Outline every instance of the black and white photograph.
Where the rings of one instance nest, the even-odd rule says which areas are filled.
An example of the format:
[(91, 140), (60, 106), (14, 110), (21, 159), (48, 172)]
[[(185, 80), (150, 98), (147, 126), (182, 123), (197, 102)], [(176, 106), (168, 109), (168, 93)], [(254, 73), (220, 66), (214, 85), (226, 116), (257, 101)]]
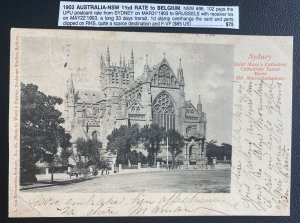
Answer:
[(148, 193), (230, 193), (231, 187), (233, 80), (234, 46), (230, 44), (212, 43), (169, 42), (167, 38), (160, 41), (132, 40), (129, 35), (123, 40), (91, 38), (29, 37), (22, 38), (20, 90), (20, 187), (21, 192), (96, 193), (129, 193), (142, 191)]

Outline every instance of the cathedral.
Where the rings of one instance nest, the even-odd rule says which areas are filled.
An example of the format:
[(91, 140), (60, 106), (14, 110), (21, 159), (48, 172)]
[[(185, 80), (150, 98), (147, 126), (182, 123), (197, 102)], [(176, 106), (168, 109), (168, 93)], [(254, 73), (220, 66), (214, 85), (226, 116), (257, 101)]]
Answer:
[(182, 150), (181, 158), (184, 164), (197, 164), (206, 162), (206, 151), (205, 147), (206, 129), (206, 115), (202, 110), (202, 105), (200, 95), (196, 107), (189, 101), (185, 101), (185, 87), (184, 74), (180, 58), (176, 74), (168, 62), (165, 55), (159, 63), (153, 66), (149, 66), (147, 56), (145, 61), (144, 70), (139, 73), (140, 78), (135, 78), (135, 62), (133, 50), (131, 51), (130, 60), (126, 62), (124, 57), (120, 57), (119, 63), (112, 63), (110, 56), (110, 51), (108, 46), (105, 58), (101, 54), (100, 61), (99, 78), (100, 80), (98, 89), (80, 89), (75, 87), (72, 76), (67, 83), (67, 90), (64, 101), (65, 129), (72, 136), (71, 141), (75, 142), (77, 138), (82, 137), (86, 139), (97, 139), (102, 142), (102, 149), (106, 150), (107, 140), (107, 136), (112, 132), (114, 128), (118, 128), (122, 125), (135, 125), (141, 128), (147, 124), (156, 124), (166, 129), (175, 129), (184, 136), (184, 147)]

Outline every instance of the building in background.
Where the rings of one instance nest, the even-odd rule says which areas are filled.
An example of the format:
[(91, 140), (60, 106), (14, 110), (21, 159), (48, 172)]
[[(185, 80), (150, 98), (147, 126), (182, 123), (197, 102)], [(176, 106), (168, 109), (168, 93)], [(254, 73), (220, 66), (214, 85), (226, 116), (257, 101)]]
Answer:
[(199, 96), (198, 103), (195, 107), (190, 101), (185, 100), (185, 87), (184, 74), (180, 58), (176, 74), (168, 62), (165, 55), (159, 63), (153, 66), (149, 66), (147, 55), (143, 71), (139, 78), (135, 79), (134, 58), (133, 49), (131, 52), (129, 61), (125, 61), (125, 57), (120, 55), (120, 60), (116, 62), (111, 61), (109, 48), (107, 48), (105, 59), (101, 54), (100, 61), (100, 81), (98, 89), (80, 89), (78, 86), (75, 88), (72, 75), (67, 84), (67, 90), (64, 101), (65, 107), (65, 130), (71, 134), (73, 143), (79, 137), (97, 139), (102, 142), (102, 148), (105, 152), (107, 143), (107, 137), (114, 129), (124, 125), (134, 125), (141, 127), (147, 124), (156, 124), (166, 129), (175, 129), (183, 135), (185, 143), (183, 150), (182, 157), (184, 163), (194, 164), (206, 162), (206, 151), (205, 147), (206, 129), (206, 115), (202, 109), (202, 104)]

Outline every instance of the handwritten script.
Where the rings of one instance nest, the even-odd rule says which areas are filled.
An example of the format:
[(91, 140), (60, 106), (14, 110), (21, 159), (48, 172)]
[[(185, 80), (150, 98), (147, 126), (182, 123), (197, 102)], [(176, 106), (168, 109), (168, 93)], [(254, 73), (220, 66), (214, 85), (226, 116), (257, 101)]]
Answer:
[(56, 196), (52, 196), (48, 194), (39, 194), (29, 199), (29, 206), (37, 210), (41, 210), (42, 208), (55, 209), (59, 216), (99, 216), (103, 215), (116, 216), (122, 215), (131, 216), (158, 215), (177, 215), (181, 214), (188, 215), (196, 214), (198, 210), (204, 210), (209, 213), (219, 215), (228, 215), (223, 211), (211, 207), (217, 203), (229, 206), (233, 209), (237, 210), (238, 203), (230, 202), (224, 199), (216, 198), (203, 198), (198, 193), (192, 194), (186, 194), (178, 193), (159, 195), (157, 197), (149, 196), (143, 191), (136, 193), (132, 193), (133, 196), (129, 197), (121, 194), (110, 196), (112, 195), (107, 196), (99, 194), (93, 194), (85, 198), (59, 198)]
[[(241, 203), (244, 208), (250, 209), (254, 209), (260, 212), (265, 212), (270, 209), (274, 210), (276, 209), (280, 210), (289, 208), (289, 204), (290, 188), (289, 184), (290, 178), (290, 148), (286, 145), (284, 139), (286, 130), (283, 121), (288, 111), (285, 109), (283, 101), (283, 81), (276, 78), (279, 73), (273, 73), (275, 69), (270, 69), (274, 66), (281, 65), (278, 61), (272, 61), (272, 57), (256, 57), (258, 58), (255, 66), (264, 71), (264, 74), (256, 72), (256, 69), (252, 69), (253, 65), (251, 58), (251, 54), (246, 62), (236, 62), (234, 65), (238, 71), (234, 81), (235, 89), (235, 95), (233, 109), (233, 164), (232, 166), (233, 182), (241, 199)], [(282, 65), (277, 71), (284, 72)]]

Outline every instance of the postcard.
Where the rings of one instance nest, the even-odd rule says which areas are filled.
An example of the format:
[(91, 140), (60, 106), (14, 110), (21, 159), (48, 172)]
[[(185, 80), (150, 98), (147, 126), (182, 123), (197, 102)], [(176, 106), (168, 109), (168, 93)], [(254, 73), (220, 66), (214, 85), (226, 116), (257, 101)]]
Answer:
[(232, 216), (240, 215), (273, 216), (286, 216), (290, 214), (292, 84), (293, 38), (286, 36), (252, 36), (125, 32), (25, 29), (11, 29), (9, 139), (9, 217), (88, 217), (111, 216)]

